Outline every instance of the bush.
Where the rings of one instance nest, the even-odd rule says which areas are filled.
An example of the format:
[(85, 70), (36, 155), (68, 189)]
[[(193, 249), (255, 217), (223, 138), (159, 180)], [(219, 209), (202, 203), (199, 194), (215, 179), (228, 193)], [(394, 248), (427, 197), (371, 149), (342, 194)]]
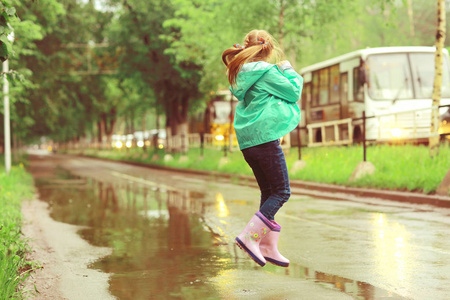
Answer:
[(26, 253), (30, 250), (26, 241), (22, 238), (21, 233), (22, 218), (21, 217), (21, 202), (26, 198), (31, 198), (33, 185), (32, 178), (25, 170), (22, 164), (18, 166), (13, 166), (8, 177), (2, 168), (0, 172), (0, 269), (0, 299), (19, 299), (23, 298), (20, 288), (29, 275), (30, 271), (33, 267), (33, 263), (27, 262), (26, 257)]

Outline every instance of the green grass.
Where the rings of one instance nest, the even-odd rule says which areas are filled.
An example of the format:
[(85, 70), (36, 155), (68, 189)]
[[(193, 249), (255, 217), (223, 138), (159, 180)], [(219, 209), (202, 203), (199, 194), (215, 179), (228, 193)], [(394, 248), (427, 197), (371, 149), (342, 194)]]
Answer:
[[(397, 146), (381, 145), (367, 147), (367, 160), (375, 166), (376, 170), (374, 174), (362, 178), (352, 183), (347, 181), (358, 164), (363, 160), (363, 151), (362, 146), (309, 148), (302, 149), (302, 159), (306, 161), (306, 168), (295, 174), (291, 174), (291, 178), (317, 182), (337, 184), (349, 186), (365, 187), (385, 189), (415, 191), (430, 193), (435, 191), (450, 168), (450, 147), (448, 143), (440, 146), (439, 156), (430, 158), (428, 146), (421, 146), (406, 145)], [(288, 166), (291, 166), (297, 157), (297, 152), (293, 151), (287, 157)]]
[[(204, 149), (203, 157), (201, 157), (201, 150), (198, 148), (191, 148), (187, 154), (187, 161), (180, 158), (185, 155), (178, 153), (172, 154), (172, 160), (166, 161), (164, 159), (165, 154), (164, 150), (154, 150), (152, 149), (145, 152), (141, 149), (117, 150), (103, 150), (87, 149), (82, 151), (72, 150), (67, 151), (68, 153), (75, 154), (82, 154), (88, 156), (106, 158), (116, 160), (123, 160), (146, 163), (163, 166), (178, 168), (184, 168), (200, 170), (221, 172), (225, 173), (234, 174), (252, 175), (252, 172), (244, 160), (240, 151), (231, 152), (227, 152), (227, 162), (221, 165), (220, 161), (224, 156), (223, 150)], [(153, 160), (155, 153), (159, 156), (158, 160)]]
[[(305, 168), (300, 171), (290, 175), (291, 179), (297, 179), (324, 183), (341, 184), (347, 184), (349, 178), (358, 164), (362, 159), (362, 147), (322, 147), (318, 148), (302, 148), (302, 158), (306, 163)], [(298, 158), (298, 151), (296, 147), (290, 151), (286, 158), (289, 170)]]
[(425, 146), (400, 146), (394, 147), (382, 146), (369, 148), (369, 154), (368, 158), (375, 166), (377, 171), (372, 176), (368, 176), (357, 181), (355, 184), (359, 186), (366, 186), (378, 188), (382, 188), (397, 189), (413, 191), (421, 191), (425, 193), (434, 192), (442, 181), (446, 174), (450, 168), (450, 146), (447, 144), (440, 147), (439, 156), (432, 158), (429, 155), (429, 148)]
[[(290, 178), (301, 180), (350, 186), (421, 192), (429, 194), (435, 191), (450, 168), (450, 146), (448, 142), (440, 146), (439, 155), (432, 159), (429, 155), (429, 150), (427, 146), (400, 145), (375, 145), (367, 148), (367, 160), (375, 166), (376, 170), (373, 175), (369, 175), (352, 182), (348, 181), (356, 167), (363, 159), (363, 150), (361, 146), (302, 148), (302, 158), (306, 163), (306, 167), (300, 171), (290, 174)], [(142, 149), (116, 150), (99, 150), (90, 149), (82, 151), (84, 155), (120, 160), (128, 160), (172, 167), (222, 172), (232, 174), (252, 175), (251, 170), (244, 160), (240, 151), (227, 152), (227, 163), (221, 165), (221, 160), (224, 156), (223, 150), (205, 149), (204, 158), (200, 159), (200, 148), (191, 148), (187, 154), (188, 160), (180, 160), (181, 154), (173, 154), (173, 161), (164, 161), (164, 150), (142, 152)], [(298, 157), (298, 148), (292, 148), (286, 156), (288, 168), (291, 169)], [(156, 160), (152, 159), (156, 153), (160, 157)], [(68, 153), (80, 153), (80, 151), (72, 150)]]
[(33, 185), (32, 178), (25, 170), (22, 163), (18, 166), (13, 166), (8, 177), (1, 162), (0, 165), (0, 255), (0, 299), (23, 299), (22, 285), (29, 275), (31, 270), (35, 267), (35, 263), (26, 261), (26, 253), (30, 250), (28, 245), (21, 235), (22, 218), (21, 211), (21, 201), (32, 196)]

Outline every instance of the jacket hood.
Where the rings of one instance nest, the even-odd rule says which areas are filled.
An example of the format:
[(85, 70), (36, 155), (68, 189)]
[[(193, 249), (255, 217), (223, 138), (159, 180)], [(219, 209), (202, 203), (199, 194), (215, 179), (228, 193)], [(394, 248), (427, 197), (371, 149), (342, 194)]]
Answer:
[(230, 90), (239, 101), (243, 100), (247, 91), (253, 86), (255, 82), (259, 80), (265, 73), (271, 69), (275, 65), (262, 61), (257, 62), (253, 62), (244, 64), (238, 74), (236, 81), (236, 87), (230, 87)]

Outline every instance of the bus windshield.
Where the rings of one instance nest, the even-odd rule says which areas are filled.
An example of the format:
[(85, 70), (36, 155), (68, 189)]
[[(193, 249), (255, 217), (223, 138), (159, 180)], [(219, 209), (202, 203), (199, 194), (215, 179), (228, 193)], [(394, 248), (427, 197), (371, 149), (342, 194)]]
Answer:
[[(434, 80), (434, 53), (397, 53), (395, 54), (384, 54), (370, 55), (367, 61), (368, 73), (368, 86), (369, 94), (372, 99), (381, 100), (420, 99), (431, 99)], [(448, 60), (444, 56), (443, 71), (442, 91), (441, 98), (450, 98), (450, 81)]]

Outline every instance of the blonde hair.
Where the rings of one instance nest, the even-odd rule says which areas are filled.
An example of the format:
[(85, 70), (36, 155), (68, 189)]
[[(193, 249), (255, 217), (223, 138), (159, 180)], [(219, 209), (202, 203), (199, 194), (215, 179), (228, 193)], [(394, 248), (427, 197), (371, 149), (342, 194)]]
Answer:
[(227, 68), (227, 74), (230, 85), (235, 86), (237, 76), (241, 68), (245, 63), (257, 61), (269, 61), (273, 56), (278, 61), (284, 55), (276, 40), (265, 30), (252, 30), (245, 36), (244, 45), (235, 44), (234, 46), (225, 50), (222, 55), (222, 60)]

